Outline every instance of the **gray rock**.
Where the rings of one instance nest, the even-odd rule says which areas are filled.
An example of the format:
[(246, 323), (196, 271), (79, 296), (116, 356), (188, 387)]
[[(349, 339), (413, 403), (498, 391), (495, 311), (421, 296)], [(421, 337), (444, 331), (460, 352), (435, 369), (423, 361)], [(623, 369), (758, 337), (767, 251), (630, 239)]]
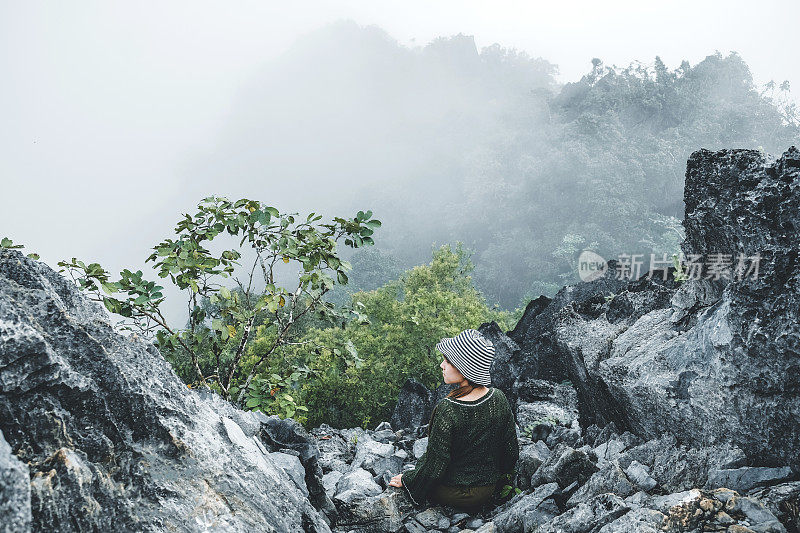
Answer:
[(391, 426), (395, 429), (417, 429), (429, 422), (433, 408), (445, 395), (454, 389), (453, 385), (442, 385), (434, 391), (429, 390), (421, 383), (410, 377), (403, 385), (399, 393), (397, 402), (391, 418)]
[(0, 250), (0, 415), (5, 439), (30, 472), (32, 529), (40, 531), (79, 530), (181, 530), (211, 527), (221, 530), (330, 531), (325, 518), (253, 439), (254, 421), (266, 422), (249, 414), (231, 414), (231, 407), (220, 408), (220, 401), (187, 388), (153, 345), (136, 335), (122, 336), (113, 329), (104, 308), (81, 293), (76, 286), (43, 263), (27, 258), (16, 250)]
[(800, 517), (797, 513), (793, 513), (791, 509), (800, 509), (800, 481), (789, 482), (765, 487), (760, 487), (751, 491), (749, 495), (755, 497), (761, 502), (783, 523), (788, 527), (791, 525), (796, 530), (800, 530)]
[(740, 497), (730, 510), (734, 512), (738, 511), (744, 514), (752, 525), (768, 522), (778, 521), (777, 520), (776, 516), (769, 511), (766, 506), (754, 498), (748, 497)]
[(650, 504), (652, 508), (668, 515), (670, 509), (676, 506), (684, 504), (689, 504), (702, 498), (702, 493), (697, 489), (691, 489), (691, 490), (660, 496), (653, 497)]
[(478, 529), (485, 524), (484, 520), (478, 517), (475, 517), (468, 520), (467, 520), (466, 524), (466, 528), (476, 530)]
[(513, 396), (517, 397), (517, 404), (524, 402), (547, 402), (555, 405), (570, 413), (573, 413), (573, 419), (577, 411), (577, 396), (574, 388), (569, 381), (558, 383), (542, 379), (538, 379), (529, 377), (519, 376), (514, 382), (512, 390)]
[(284, 453), (278, 452), (270, 454), (270, 458), (287, 473), (292, 480), (306, 497), (310, 494), (309, 493), (305, 480), (305, 471), (298, 457)]
[(549, 483), (537, 487), (532, 494), (521, 494), (516, 496), (494, 515), (493, 521), (498, 532), (505, 533), (522, 533), (526, 531), (533, 531), (538, 525), (549, 521), (557, 515), (558, 511), (553, 512), (549, 506), (542, 504), (559, 490), (558, 483)]
[(618, 460), (622, 452), (625, 450), (626, 446), (622, 440), (618, 439), (612, 439), (601, 444), (594, 448), (594, 451), (597, 457), (600, 462), (608, 462)]
[(561, 443), (571, 447), (579, 447), (583, 444), (581, 434), (579, 429), (569, 428), (565, 427), (558, 425), (560, 426), (555, 426), (547, 437), (545, 441), (548, 447), (552, 449)]
[[(780, 300), (786, 308), (797, 309), (798, 291), (790, 289), (798, 273), (782, 260), (763, 260), (785, 256), (798, 248), (798, 232), (784, 230), (774, 220), (796, 220), (799, 190), (789, 185), (797, 177), (797, 149), (791, 149), (772, 165), (757, 150), (699, 151), (692, 154), (687, 166), (685, 194), (686, 210), (686, 238), (682, 246), (685, 253), (708, 254), (712, 252), (762, 254), (758, 279), (685, 282), (679, 293), (703, 291), (701, 298), (688, 297), (674, 303), (678, 315), (665, 318), (658, 311), (641, 319), (616, 339), (610, 356), (597, 371), (629, 419), (636, 434), (650, 436), (666, 431), (697, 448), (719, 441), (728, 441), (745, 451), (755, 461), (778, 460), (788, 464), (800, 458), (800, 425), (790, 422), (800, 414), (800, 396), (783, 394), (788, 390), (797, 390), (799, 374), (789, 371), (790, 347), (778, 339), (795, 335), (800, 325), (795, 312), (776, 320), (763, 302)], [(672, 337), (673, 324), (682, 324), (686, 332)], [(716, 301), (704, 295), (720, 296)], [(708, 290), (708, 284), (720, 286)], [(735, 219), (728, 214), (739, 213)]]
[(389, 443), (378, 442), (367, 436), (358, 439), (355, 449), (355, 456), (352, 465), (353, 468), (359, 468), (370, 456), (377, 457), (389, 457), (394, 454), (395, 450), (394, 446)]
[(380, 432), (386, 430), (393, 431), (391, 424), (387, 421), (383, 421), (376, 427), (374, 431), (376, 432)]
[(428, 437), (424, 437), (416, 440), (413, 445), (413, 454), (416, 459), (420, 459), (426, 451), (428, 442)]
[(353, 462), (354, 454), (348, 444), (347, 440), (339, 431), (329, 427), (321, 427), (314, 430), (315, 441), (320, 453), (319, 459), (319, 463), (324, 474), (333, 470), (338, 470), (344, 472), (349, 470), (349, 463)]
[(535, 443), (521, 447), (516, 469), (519, 475), (520, 483), (520, 488), (525, 489), (529, 487), (530, 479), (542, 463), (546, 461), (550, 454), (550, 451), (542, 440)]
[(323, 485), (327, 495), (332, 498), (335, 494), (336, 490), (336, 485), (343, 475), (342, 472), (335, 471), (331, 471), (324, 475), (322, 479)]
[(641, 490), (625, 498), (625, 502), (633, 509), (643, 507), (650, 507), (650, 503), (652, 500), (651, 496), (645, 492)]
[(587, 502), (594, 497), (600, 494), (607, 493), (613, 493), (622, 498), (629, 496), (635, 492), (634, 486), (629, 480), (616, 462), (608, 463), (590, 477), (588, 481), (579, 488), (567, 501), (567, 507), (573, 507), (578, 504)]
[(430, 530), (418, 523), (413, 519), (412, 519), (404, 523), (404, 530), (408, 533), (426, 533)]
[(664, 513), (649, 509), (641, 508), (630, 511), (614, 521), (603, 526), (597, 533), (627, 533), (631, 532), (644, 533), (662, 533), (661, 527), (665, 519)]
[(388, 443), (383, 443), (373, 440), (366, 436), (358, 440), (356, 447), (355, 457), (351, 465), (352, 469), (364, 468), (374, 475), (379, 476), (387, 472), (393, 474), (400, 472), (403, 462), (404, 457), (402, 455), (396, 455), (396, 450), (392, 444)]
[(687, 449), (681, 446), (670, 450), (664, 450), (656, 455), (652, 463), (651, 475), (665, 491), (676, 492), (696, 487), (702, 487), (706, 484), (709, 471), (740, 466), (745, 459), (744, 453), (740, 450), (727, 444), (698, 448)]
[(386, 430), (376, 431), (372, 434), (372, 438), (378, 442), (387, 443), (392, 443), (398, 440), (397, 436), (393, 430), (389, 429), (384, 429)]
[(0, 431), (0, 533), (13, 533), (31, 530), (31, 488), (28, 468), (13, 455), (10, 447)]
[(598, 469), (585, 453), (574, 449), (561, 443), (552, 451), (546, 460), (539, 468), (531, 479), (531, 486), (536, 487), (546, 483), (557, 482), (562, 489), (575, 481), (580, 485), (586, 482)]
[[(433, 508), (429, 508), (415, 515), (415, 520), (422, 526), (428, 530), (439, 529), (445, 529), (449, 527), (450, 523), (449, 519), (437, 509)], [(446, 520), (447, 525), (441, 527), (440, 523), (444, 523)]]
[(629, 511), (629, 508), (622, 499), (613, 494), (601, 494), (584, 503), (579, 504), (571, 509), (539, 527), (535, 532), (540, 533), (583, 533), (597, 530), (610, 523)]
[(394, 533), (403, 529), (403, 521), (412, 510), (413, 506), (403, 489), (392, 489), (377, 495), (358, 498), (346, 502), (338, 499), (333, 499), (339, 511), (339, 519), (336, 529), (344, 531), (351, 531), (357, 533), (370, 533), (383, 532)]
[(630, 464), (625, 470), (625, 473), (629, 480), (635, 484), (640, 490), (649, 491), (657, 486), (657, 481), (650, 476), (647, 467), (634, 460)]
[(669, 454), (677, 445), (677, 439), (672, 435), (666, 434), (657, 439), (652, 439), (644, 443), (628, 449), (621, 454), (619, 460), (620, 466), (624, 469), (628, 468), (632, 461), (636, 461), (648, 467), (652, 467), (656, 457)]
[(777, 520), (773, 520), (768, 522), (763, 522), (758, 524), (747, 526), (755, 533), (786, 533), (787, 531), (781, 522)]
[(358, 468), (341, 476), (336, 484), (334, 500), (344, 501), (349, 503), (356, 499), (361, 499), (370, 496), (376, 495), (381, 493), (381, 487), (374, 481), (372, 476), (368, 471)]
[(516, 414), (516, 420), (519, 427), (524, 429), (529, 426), (533, 426), (539, 423), (548, 423), (554, 426), (561, 425), (569, 427), (577, 417), (577, 412), (568, 409), (548, 401), (537, 401), (533, 402), (520, 402), (517, 407)]
[(761, 485), (774, 484), (788, 479), (792, 474), (791, 467), (785, 467), (774, 468), (766, 467), (745, 467), (734, 469), (715, 469), (709, 472), (706, 488), (714, 488), (723, 487), (740, 492), (745, 492)]

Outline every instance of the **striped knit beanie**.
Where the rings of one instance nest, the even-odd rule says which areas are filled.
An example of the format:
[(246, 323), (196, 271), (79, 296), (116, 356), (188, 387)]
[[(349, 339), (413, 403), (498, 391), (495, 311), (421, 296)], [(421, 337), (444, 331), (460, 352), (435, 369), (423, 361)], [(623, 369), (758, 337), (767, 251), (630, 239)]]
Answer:
[(474, 329), (468, 329), (451, 338), (444, 338), (436, 345), (436, 349), (443, 353), (456, 369), (467, 379), (480, 385), (489, 386), (491, 382), (489, 370), (495, 354), (495, 349), (492, 343), (488, 340), (478, 331)]

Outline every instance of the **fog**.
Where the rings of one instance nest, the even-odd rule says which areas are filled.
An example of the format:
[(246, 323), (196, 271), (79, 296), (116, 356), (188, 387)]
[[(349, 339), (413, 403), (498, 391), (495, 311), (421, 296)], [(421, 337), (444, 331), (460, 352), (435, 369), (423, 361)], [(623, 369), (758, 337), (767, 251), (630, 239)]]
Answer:
[[(3, 2), (0, 6), (0, 64), (5, 80), (0, 87), (3, 127), (0, 131), (0, 233), (36, 252), (51, 266), (70, 257), (99, 262), (116, 274), (121, 268), (142, 269), (154, 280), (156, 274), (143, 262), (155, 244), (170, 236), (181, 212), (191, 212), (200, 199), (211, 194), (258, 199), (283, 211), (316, 212), (339, 217), (370, 208), (385, 224), (375, 237), (406, 266), (427, 260), (432, 242), (462, 241), (489, 254), (491, 237), (479, 232), (492, 215), (492, 200), (512, 195), (517, 185), (493, 178), (492, 165), (500, 165), (510, 123), (539, 124), (533, 100), (537, 91), (555, 95), (563, 84), (577, 81), (592, 69), (592, 58), (601, 58), (605, 65), (652, 64), (657, 55), (673, 70), (685, 60), (694, 65), (715, 52), (739, 52), (758, 86), (772, 80), (800, 87), (800, 64), (793, 55), (800, 44), (791, 2), (681, 2), (644, 4), (640, 2), (563, 2), (545, 6), (519, 2), (300, 2), (101, 2)], [(167, 316), (179, 321), (185, 304), (171, 293)], [(475, 228), (463, 225), (465, 205), (474, 212)], [(532, 267), (521, 257), (517, 271)], [(533, 134), (528, 144), (544, 142)], [(675, 184), (664, 187), (674, 196)]]

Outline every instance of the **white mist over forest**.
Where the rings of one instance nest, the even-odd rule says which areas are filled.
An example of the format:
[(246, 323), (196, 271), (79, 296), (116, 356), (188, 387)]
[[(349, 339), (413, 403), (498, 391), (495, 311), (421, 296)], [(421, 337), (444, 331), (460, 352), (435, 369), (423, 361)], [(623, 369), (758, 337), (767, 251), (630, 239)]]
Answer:
[[(323, 2), (294, 7), (239, 2), (222, 8), (209, 3), (136, 4), (96, 2), (70, 6), (53, 3), (5, 3), (0, 9), (1, 65), (8, 81), (0, 89), (5, 127), (2, 131), (0, 233), (36, 252), (49, 264), (72, 257), (99, 262), (112, 271), (141, 268), (156, 278), (143, 259), (202, 198), (212, 194), (259, 199), (282, 210), (346, 217), (370, 208), (385, 225), (375, 234), (376, 249), (353, 259), (363, 273), (353, 272), (353, 288), (373, 288), (409, 267), (429, 261), (433, 244), (462, 242), (473, 252), (475, 282), (490, 303), (511, 309), (574, 280), (574, 251), (589, 246), (610, 257), (623, 252), (674, 252), (679, 242), (685, 160), (697, 148), (760, 148), (778, 154), (798, 139), (790, 82), (800, 83), (800, 72), (790, 54), (798, 44), (780, 2), (744, 3), (672, 3), (668, 8), (637, 3), (523, 8), (515, 3), (497, 4), (495, 17), (479, 11), (477, 3), (393, 4)], [(177, 322), (184, 313), (185, 301), (169, 298), (166, 308)]]

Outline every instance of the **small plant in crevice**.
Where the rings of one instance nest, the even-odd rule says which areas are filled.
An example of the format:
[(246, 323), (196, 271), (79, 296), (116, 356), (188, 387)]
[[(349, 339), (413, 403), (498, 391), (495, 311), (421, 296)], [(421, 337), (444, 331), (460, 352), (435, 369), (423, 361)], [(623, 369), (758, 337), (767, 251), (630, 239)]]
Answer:
[(516, 476), (516, 469), (513, 474), (504, 474), (502, 478), (504, 482), (498, 493), (499, 502), (504, 502), (523, 492), (520, 488), (517, 487), (515, 482)]
[(673, 264), (675, 271), (673, 275), (674, 279), (677, 283), (682, 283), (688, 279), (688, 274), (684, 271), (679, 259), (678, 254), (673, 253), (672, 256), (673, 260)]
[(548, 415), (535, 420), (524, 428), (523, 435), (532, 441), (545, 440), (547, 437), (560, 422), (560, 421), (556, 416)]

